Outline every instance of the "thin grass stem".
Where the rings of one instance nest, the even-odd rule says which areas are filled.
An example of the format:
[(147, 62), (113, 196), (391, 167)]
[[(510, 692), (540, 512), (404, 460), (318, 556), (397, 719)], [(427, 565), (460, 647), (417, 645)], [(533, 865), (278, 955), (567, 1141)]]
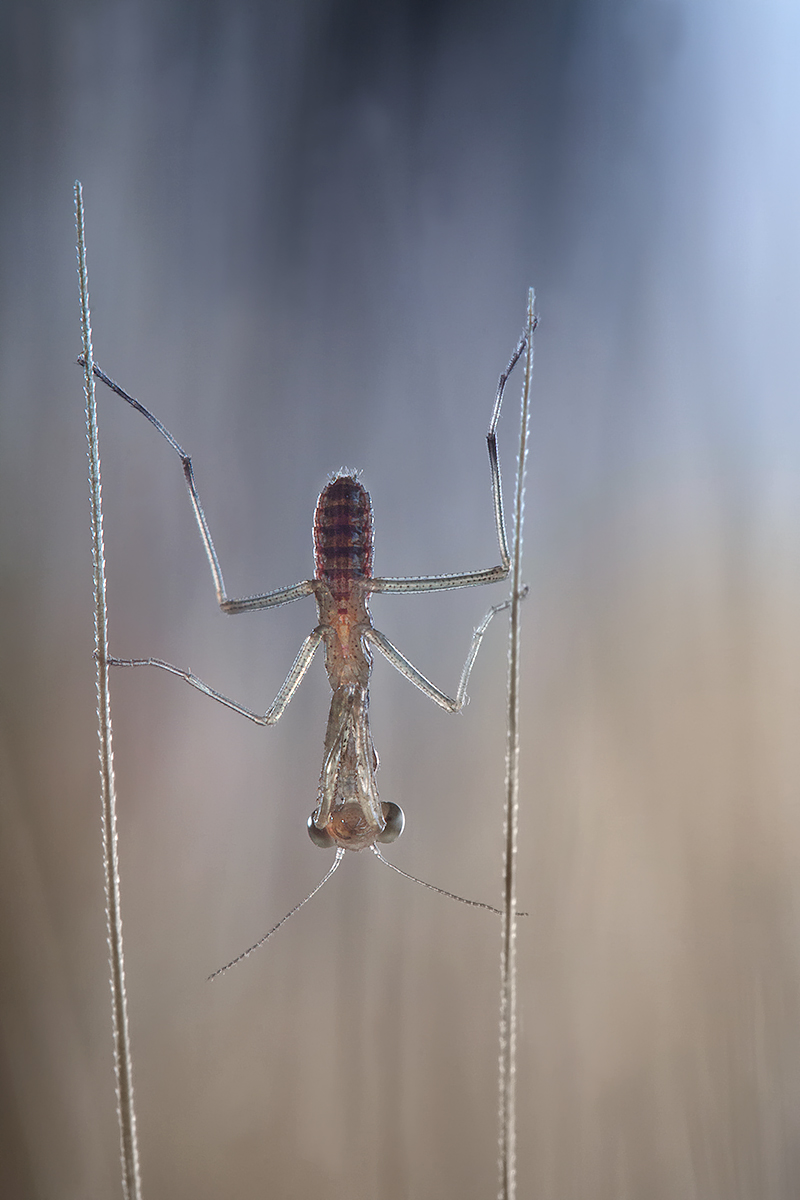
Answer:
[(102, 832), (110, 974), (117, 1105), (120, 1134), (123, 1194), (126, 1200), (140, 1200), (141, 1194), (125, 984), (116, 818), (108, 660), (107, 613), (100, 464), (93, 365), (82, 187), (77, 180), (74, 185), (86, 408), (93, 560), (95, 645), (97, 676), (99, 753), (102, 803)]
[(521, 567), (525, 477), (528, 437), (530, 391), (533, 362), (533, 335), (536, 325), (534, 310), (534, 293), (531, 288), (528, 295), (525, 371), (522, 396), (520, 434), (514, 513), (515, 517), (511, 559), (511, 606), (509, 656), (502, 917), (499, 1082), (499, 1200), (516, 1200), (516, 868), (518, 831), (520, 636), (521, 603), (526, 591), (521, 582)]

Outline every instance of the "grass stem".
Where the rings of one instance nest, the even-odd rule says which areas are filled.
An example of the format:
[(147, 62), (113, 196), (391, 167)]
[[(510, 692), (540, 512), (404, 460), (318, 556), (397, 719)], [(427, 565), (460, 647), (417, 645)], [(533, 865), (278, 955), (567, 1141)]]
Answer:
[(516, 937), (516, 871), (519, 793), (520, 608), (525, 591), (521, 579), (521, 568), (525, 475), (527, 452), (531, 380), (533, 364), (533, 335), (536, 325), (534, 309), (534, 293), (531, 288), (528, 295), (525, 372), (523, 385), (519, 448), (515, 495), (511, 577), (511, 616), (510, 620), (505, 804), (501, 967), (499, 1106), (499, 1200), (516, 1200)]
[(77, 180), (74, 187), (85, 387), (93, 560), (95, 645), (97, 676), (99, 754), (102, 804), (102, 828), (107, 927), (109, 954), (117, 1107), (120, 1132), (123, 1193), (126, 1200), (140, 1200), (141, 1194), (125, 984), (114, 780), (108, 658), (107, 613), (100, 464), (93, 365), (82, 187)]

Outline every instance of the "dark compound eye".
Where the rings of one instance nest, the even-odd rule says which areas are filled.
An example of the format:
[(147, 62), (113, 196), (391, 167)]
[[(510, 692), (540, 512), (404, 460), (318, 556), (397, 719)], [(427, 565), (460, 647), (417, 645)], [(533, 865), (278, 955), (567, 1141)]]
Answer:
[(307, 825), (309, 836), (313, 843), (320, 848), (327, 849), (333, 848), (334, 844), (333, 839), (326, 828), (319, 828), (314, 821), (314, 814), (309, 817)]
[(382, 805), (386, 823), (385, 828), (378, 836), (376, 840), (381, 843), (389, 843), (395, 841), (403, 831), (405, 820), (403, 812), (398, 805), (391, 802), (387, 802)]

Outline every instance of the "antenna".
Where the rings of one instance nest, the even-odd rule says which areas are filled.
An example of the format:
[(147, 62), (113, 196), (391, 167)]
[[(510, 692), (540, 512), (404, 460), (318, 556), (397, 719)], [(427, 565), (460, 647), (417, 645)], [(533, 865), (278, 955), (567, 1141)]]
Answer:
[[(439, 894), (467, 905), (487, 910), (501, 916), (503, 911), (487, 903), (466, 898), (420, 879), (403, 870), (385, 858), (374, 843), (371, 848), (376, 857), (385, 865), (405, 878)], [(528, 916), (528, 912), (518, 912), (516, 916)]]
[(344, 854), (344, 848), (338, 847), (334, 862), (321, 880), (306, 897), (297, 904), (272, 928), (259, 940), (224, 966), (218, 969), (206, 978), (208, 982), (226, 972), (258, 949), (292, 916), (317, 894), (334, 873), (339, 865)]

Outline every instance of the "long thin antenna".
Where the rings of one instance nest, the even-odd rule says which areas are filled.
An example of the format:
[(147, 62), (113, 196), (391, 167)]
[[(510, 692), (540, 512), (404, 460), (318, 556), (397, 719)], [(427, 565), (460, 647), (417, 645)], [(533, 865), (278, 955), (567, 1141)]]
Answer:
[(219, 968), (207, 977), (207, 981), (212, 981), (242, 961), (263, 945), (292, 916), (317, 894), (328, 881), (337, 869), (345, 852), (341, 845), (336, 851), (334, 862), (320, 881), (306, 897), (298, 903), (265, 934), (255, 943), (224, 966)]
[[(403, 877), (423, 887), (441, 895), (467, 905), (484, 909), (496, 915), (502, 915), (503, 910), (484, 902), (471, 899), (464, 897), (423, 880), (407, 872), (385, 858), (385, 857), (374, 843), (371, 848), (376, 857), (385, 865)], [(517, 916), (527, 916), (527, 912), (517, 912)]]
[(518, 829), (520, 634), (521, 602), (525, 591), (521, 583), (521, 567), (525, 474), (527, 451), (530, 395), (533, 360), (533, 335), (537, 322), (534, 312), (535, 293), (530, 289), (528, 295), (525, 372), (522, 397), (519, 450), (514, 511), (515, 517), (511, 561), (511, 608), (509, 650), (508, 698), (503, 885), (504, 899), (501, 932), (501, 981), (499, 1079), (499, 1200), (516, 1200), (516, 866)]
[(109, 679), (106, 592), (100, 463), (92, 356), (91, 331), (82, 188), (77, 180), (74, 185), (85, 388), (93, 558), (95, 645), (97, 671), (98, 724), (102, 809), (102, 827), (108, 945), (111, 979), (112, 1015), (118, 1120), (120, 1131), (123, 1194), (126, 1200), (141, 1200), (141, 1193), (125, 983), (117, 837)]

